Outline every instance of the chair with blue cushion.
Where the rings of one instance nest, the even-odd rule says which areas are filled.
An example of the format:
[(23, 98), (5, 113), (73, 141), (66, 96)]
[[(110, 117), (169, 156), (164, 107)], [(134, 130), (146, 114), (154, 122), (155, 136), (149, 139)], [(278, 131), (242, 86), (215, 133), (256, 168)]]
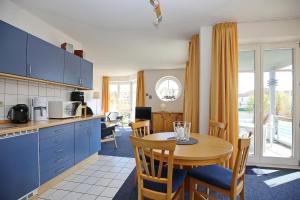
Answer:
[[(188, 174), (190, 177), (190, 200), (193, 200), (196, 195), (203, 199), (207, 199), (211, 197), (215, 197), (208, 191), (210, 190), (218, 192), (226, 196), (230, 197), (230, 200), (236, 200), (238, 195), (240, 195), (240, 199), (244, 200), (244, 191), (245, 171), (248, 155), (250, 143), (250, 138), (243, 138), (238, 140), (238, 151), (233, 171), (218, 165), (213, 165), (194, 168), (189, 171)], [(208, 189), (204, 192), (198, 190), (198, 186)]]
[[(135, 156), (137, 173), (138, 181), (138, 200), (140, 200), (145, 197), (150, 199), (159, 200), (184, 199), (184, 181), (187, 174), (185, 170), (177, 169), (173, 169), (173, 165), (174, 153), (176, 146), (176, 140), (163, 140), (159, 141), (145, 140), (141, 138), (133, 136), (130, 136), (130, 140), (133, 147)], [(159, 160), (159, 164), (155, 165), (154, 161), (154, 157)], [(150, 159), (149, 164), (146, 160), (146, 154)]]

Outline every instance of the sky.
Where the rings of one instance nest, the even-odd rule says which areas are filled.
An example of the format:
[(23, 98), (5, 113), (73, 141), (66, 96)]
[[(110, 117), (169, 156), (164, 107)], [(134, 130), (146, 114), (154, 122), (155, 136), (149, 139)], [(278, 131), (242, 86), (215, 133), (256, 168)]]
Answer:
[[(276, 88), (277, 91), (285, 91), (292, 90), (293, 86), (293, 76), (292, 71), (284, 71), (280, 72), (276, 72), (277, 87)], [(254, 73), (244, 72), (240, 72), (238, 75), (238, 90), (239, 94), (245, 93), (249, 91), (253, 91), (254, 87)], [(269, 79), (269, 72), (264, 72), (263, 82), (264, 84), (264, 88), (268, 88), (268, 87), (267, 83)]]

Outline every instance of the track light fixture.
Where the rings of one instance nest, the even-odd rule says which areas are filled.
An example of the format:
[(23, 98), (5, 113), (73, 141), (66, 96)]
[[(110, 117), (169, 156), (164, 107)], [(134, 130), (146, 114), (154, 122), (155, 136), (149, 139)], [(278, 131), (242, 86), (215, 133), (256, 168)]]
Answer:
[(156, 17), (154, 21), (154, 23), (153, 21), (155, 27), (159, 27), (157, 26), (161, 23), (162, 19), (161, 10), (159, 0), (150, 0), (150, 4), (153, 6)]

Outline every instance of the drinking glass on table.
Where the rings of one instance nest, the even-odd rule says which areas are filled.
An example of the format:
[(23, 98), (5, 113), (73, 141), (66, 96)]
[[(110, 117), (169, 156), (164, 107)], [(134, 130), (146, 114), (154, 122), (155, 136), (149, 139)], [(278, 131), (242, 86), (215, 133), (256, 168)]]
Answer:
[(176, 140), (181, 141), (189, 141), (190, 132), (191, 124), (190, 122), (180, 121), (177, 121), (173, 122), (174, 131)]

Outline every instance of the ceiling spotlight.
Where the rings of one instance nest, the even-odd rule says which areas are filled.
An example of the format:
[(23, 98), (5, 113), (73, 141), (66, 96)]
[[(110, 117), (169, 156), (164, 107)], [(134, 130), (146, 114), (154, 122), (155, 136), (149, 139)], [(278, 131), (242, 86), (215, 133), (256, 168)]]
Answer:
[(153, 6), (156, 17), (154, 21), (154, 26), (157, 27), (158, 27), (158, 26), (161, 22), (162, 21), (162, 17), (161, 13), (160, 4), (158, 0), (150, 0), (150, 4)]

